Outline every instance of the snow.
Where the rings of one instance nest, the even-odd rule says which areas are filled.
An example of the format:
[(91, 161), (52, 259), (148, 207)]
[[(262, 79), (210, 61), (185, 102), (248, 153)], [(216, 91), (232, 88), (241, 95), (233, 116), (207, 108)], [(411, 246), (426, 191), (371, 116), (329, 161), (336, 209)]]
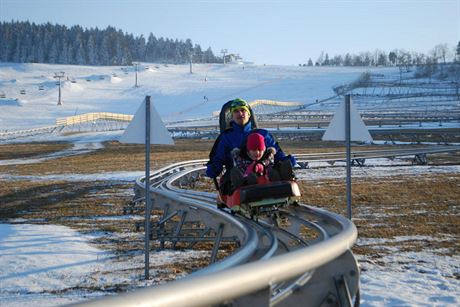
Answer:
[(52, 225), (35, 225), (22, 224), (18, 225), (0, 225), (1, 241), (0, 249), (2, 256), (2, 268), (0, 275), (2, 282), (0, 293), (2, 297), (13, 293), (17, 295), (47, 291), (56, 291), (79, 286), (88, 282), (88, 272), (96, 272), (101, 271), (103, 264), (111, 257), (109, 253), (92, 247), (86, 242), (91, 239), (65, 227)]
[[(267, 99), (308, 103), (333, 96), (332, 87), (336, 85), (351, 82), (366, 70), (377, 70), (397, 74), (396, 68), (324, 68), (313, 67), (244, 65), (244, 70), (241, 65), (194, 64), (193, 74), (189, 74), (189, 65), (172, 65), (162, 66), (156, 65), (154, 69), (141, 69), (138, 73), (138, 81), (139, 87), (135, 88), (135, 74), (132, 68), (126, 69), (120, 66), (89, 66), (0, 63), (0, 92), (5, 94), (7, 98), (0, 98), (0, 131), (32, 128), (53, 125), (57, 118), (92, 112), (105, 112), (134, 114), (146, 95), (151, 95), (155, 106), (164, 121), (179, 120), (207, 116), (211, 116), (212, 112), (220, 109), (223, 103), (236, 97), (240, 97), (250, 101), (256, 99)], [(60, 71), (66, 72), (61, 91), (63, 106), (57, 106), (58, 90), (53, 74)], [(21, 95), (20, 90), (25, 90), (27, 94)], [(38, 90), (41, 85), (44, 90)]]
[[(455, 276), (459, 271), (460, 256), (453, 256), (453, 257), (437, 255), (433, 253), (423, 252), (414, 253), (398, 252), (382, 257), (379, 261), (383, 262), (384, 266), (368, 263), (361, 264), (362, 274), (360, 280), (362, 297), (361, 306), (458, 306), (460, 303), (460, 282)], [(365, 261), (364, 257), (358, 257), (359, 260)], [(406, 263), (401, 269), (401, 263)]]
[[(0, 98), (0, 132), (54, 125), (57, 118), (90, 112), (106, 112), (134, 114), (146, 95), (151, 95), (154, 104), (163, 120), (170, 122), (207, 117), (208, 121), (190, 122), (190, 127), (217, 122), (208, 119), (225, 101), (238, 97), (248, 100), (265, 99), (310, 103), (334, 96), (331, 87), (353, 81), (366, 70), (398, 76), (399, 72), (393, 68), (349, 68), (239, 65), (195, 64), (191, 75), (188, 65), (149, 65), (149, 69), (141, 69), (138, 78), (140, 86), (135, 89), (133, 68), (119, 67), (0, 63), (0, 91), (7, 98)], [(53, 306), (75, 302), (113, 293), (105, 291), (113, 285), (127, 283), (137, 287), (148, 286), (161, 280), (143, 282), (142, 276), (125, 274), (124, 269), (143, 268), (143, 253), (121, 260), (109, 252), (95, 248), (91, 242), (98, 238), (98, 234), (84, 235), (67, 227), (41, 224), (47, 221), (15, 219), (1, 221), (0, 230), (0, 306)], [(359, 258), (362, 269), (361, 284), (362, 306), (460, 306), (459, 256), (441, 256), (435, 252), (404, 253), (395, 249), (374, 263), (363, 257)], [(68, 141), (74, 144), (72, 148), (55, 153), (26, 159), (2, 160), (0, 165), (12, 165), (24, 163), (35, 163), (63, 156), (87, 153), (100, 148), (105, 140), (118, 139), (122, 131), (64, 135), (41, 135), (14, 140), (20, 142), (43, 141)], [(460, 166), (414, 166), (407, 160), (398, 158), (392, 161), (384, 159), (367, 159), (365, 167), (353, 167), (353, 177), (365, 178), (404, 175), (421, 176), (434, 173), (459, 174)], [(15, 176), (0, 173), (0, 180), (64, 180), (71, 181), (106, 180), (131, 181), (143, 175), (143, 172), (109, 172), (96, 174), (76, 174), (37, 176)], [(300, 180), (314, 181), (331, 178), (345, 178), (344, 164), (336, 163), (333, 167), (323, 162), (312, 162), (309, 169), (297, 171)], [(160, 265), (202, 257), (204, 252), (190, 251), (164, 251), (152, 253), (150, 262)], [(62, 87), (63, 106), (57, 106), (57, 89), (54, 72), (65, 71), (66, 77)], [(400, 242), (415, 240), (444, 240), (446, 237), (397, 237), (392, 240)], [(377, 245), (385, 241), (358, 239), (358, 244)], [(103, 217), (110, 220), (123, 219), (139, 220), (140, 216)], [(423, 128), (441, 128), (437, 122), (429, 124), (423, 123)], [(460, 127), (460, 123), (443, 123), (443, 127)], [(322, 106), (315, 105), (313, 109), (319, 110)], [(406, 263), (402, 270), (401, 263)]]
[[(108, 289), (118, 284), (131, 284), (135, 286), (146, 286), (159, 282), (155, 278), (150, 281), (143, 281), (141, 274), (136, 275), (132, 273), (135, 267), (143, 272), (144, 254), (134, 255), (125, 259), (120, 259), (112, 253), (95, 248), (90, 242), (98, 237), (94, 235), (84, 235), (65, 226), (21, 224), (0, 224), (0, 262), (2, 269), (0, 273), (0, 306), (56, 306), (89, 299), (105, 295), (104, 289)], [(203, 257), (207, 252), (193, 251), (165, 251), (150, 253), (150, 263), (156, 267), (186, 261), (190, 259)], [(150, 275), (155, 276), (159, 269), (152, 269)], [(130, 270), (129, 275), (123, 270)]]

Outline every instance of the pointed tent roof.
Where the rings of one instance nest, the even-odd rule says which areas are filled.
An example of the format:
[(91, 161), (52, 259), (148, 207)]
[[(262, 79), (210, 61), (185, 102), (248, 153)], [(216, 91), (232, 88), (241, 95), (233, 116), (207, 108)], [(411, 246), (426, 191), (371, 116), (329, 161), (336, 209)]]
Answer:
[[(145, 144), (146, 138), (146, 100), (144, 100), (126, 129), (124, 133), (119, 140), (120, 143)], [(162, 144), (173, 145), (174, 142), (168, 131), (155, 108), (154, 109), (153, 103), (150, 103), (150, 144)]]
[[(322, 138), (323, 141), (346, 141), (345, 131), (346, 133), (345, 126), (345, 101), (342, 102), (337, 109), (331, 121)], [(373, 139), (354, 105), (350, 99), (350, 135), (351, 141), (372, 141)]]

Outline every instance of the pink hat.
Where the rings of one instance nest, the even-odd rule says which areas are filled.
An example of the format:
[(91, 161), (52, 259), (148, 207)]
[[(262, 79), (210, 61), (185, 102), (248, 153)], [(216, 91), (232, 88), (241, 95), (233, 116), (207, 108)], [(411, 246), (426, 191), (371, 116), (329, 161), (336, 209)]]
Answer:
[(252, 133), (251, 135), (250, 133), (247, 139), (247, 149), (250, 150), (258, 150), (263, 151), (266, 149), (264, 137), (261, 134), (257, 133)]

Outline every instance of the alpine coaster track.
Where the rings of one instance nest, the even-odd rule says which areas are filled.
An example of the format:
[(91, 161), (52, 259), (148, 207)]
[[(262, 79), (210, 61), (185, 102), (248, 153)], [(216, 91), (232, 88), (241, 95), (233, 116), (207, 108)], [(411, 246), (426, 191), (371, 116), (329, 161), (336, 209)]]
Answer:
[[(151, 240), (157, 240), (161, 248), (191, 248), (200, 243), (206, 243), (212, 246), (208, 266), (179, 280), (162, 285), (143, 289), (111, 297), (79, 304), (86, 306), (131, 306), (136, 305), (153, 306), (298, 306), (300, 301), (303, 306), (359, 306), (359, 267), (350, 249), (357, 239), (357, 230), (353, 223), (342, 216), (302, 204), (279, 210), (274, 214), (254, 220), (233, 213), (229, 210), (216, 208), (216, 194), (180, 188), (192, 184), (204, 173), (206, 160), (195, 160), (173, 164), (154, 172), (150, 178), (150, 189), (153, 210), (162, 213), (158, 221), (151, 223)], [(135, 197), (127, 211), (143, 206), (145, 195), (145, 178), (139, 178), (134, 185)]]

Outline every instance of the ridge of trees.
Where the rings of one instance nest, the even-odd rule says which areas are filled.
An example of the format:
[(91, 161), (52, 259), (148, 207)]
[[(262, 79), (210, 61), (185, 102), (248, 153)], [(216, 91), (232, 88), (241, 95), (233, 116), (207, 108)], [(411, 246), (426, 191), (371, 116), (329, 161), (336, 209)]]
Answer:
[(146, 40), (143, 35), (134, 36), (110, 26), (103, 30), (96, 28), (85, 29), (78, 25), (70, 27), (51, 23), (41, 24), (30, 23), (29, 21), (0, 22), (0, 62), (71, 64), (84, 65), (131, 65), (133, 61), (152, 62), (178, 64), (189, 62), (191, 55), (194, 63), (221, 63), (222, 59), (214, 55), (210, 47), (203, 52), (199, 44), (193, 45), (191, 39), (181, 40), (160, 37), (156, 38), (151, 32)]
[(314, 63), (310, 58), (306, 64), (299, 64), (299, 66), (403, 66), (422, 65), (445, 64), (450, 58), (460, 62), (460, 41), (454, 50), (450, 50), (448, 44), (438, 44), (427, 54), (416, 52), (409, 52), (402, 49), (395, 49), (387, 53), (381, 50), (376, 50), (373, 52), (362, 52), (358, 54), (353, 54), (347, 53), (344, 55), (336, 55), (331, 57), (323, 51)]

